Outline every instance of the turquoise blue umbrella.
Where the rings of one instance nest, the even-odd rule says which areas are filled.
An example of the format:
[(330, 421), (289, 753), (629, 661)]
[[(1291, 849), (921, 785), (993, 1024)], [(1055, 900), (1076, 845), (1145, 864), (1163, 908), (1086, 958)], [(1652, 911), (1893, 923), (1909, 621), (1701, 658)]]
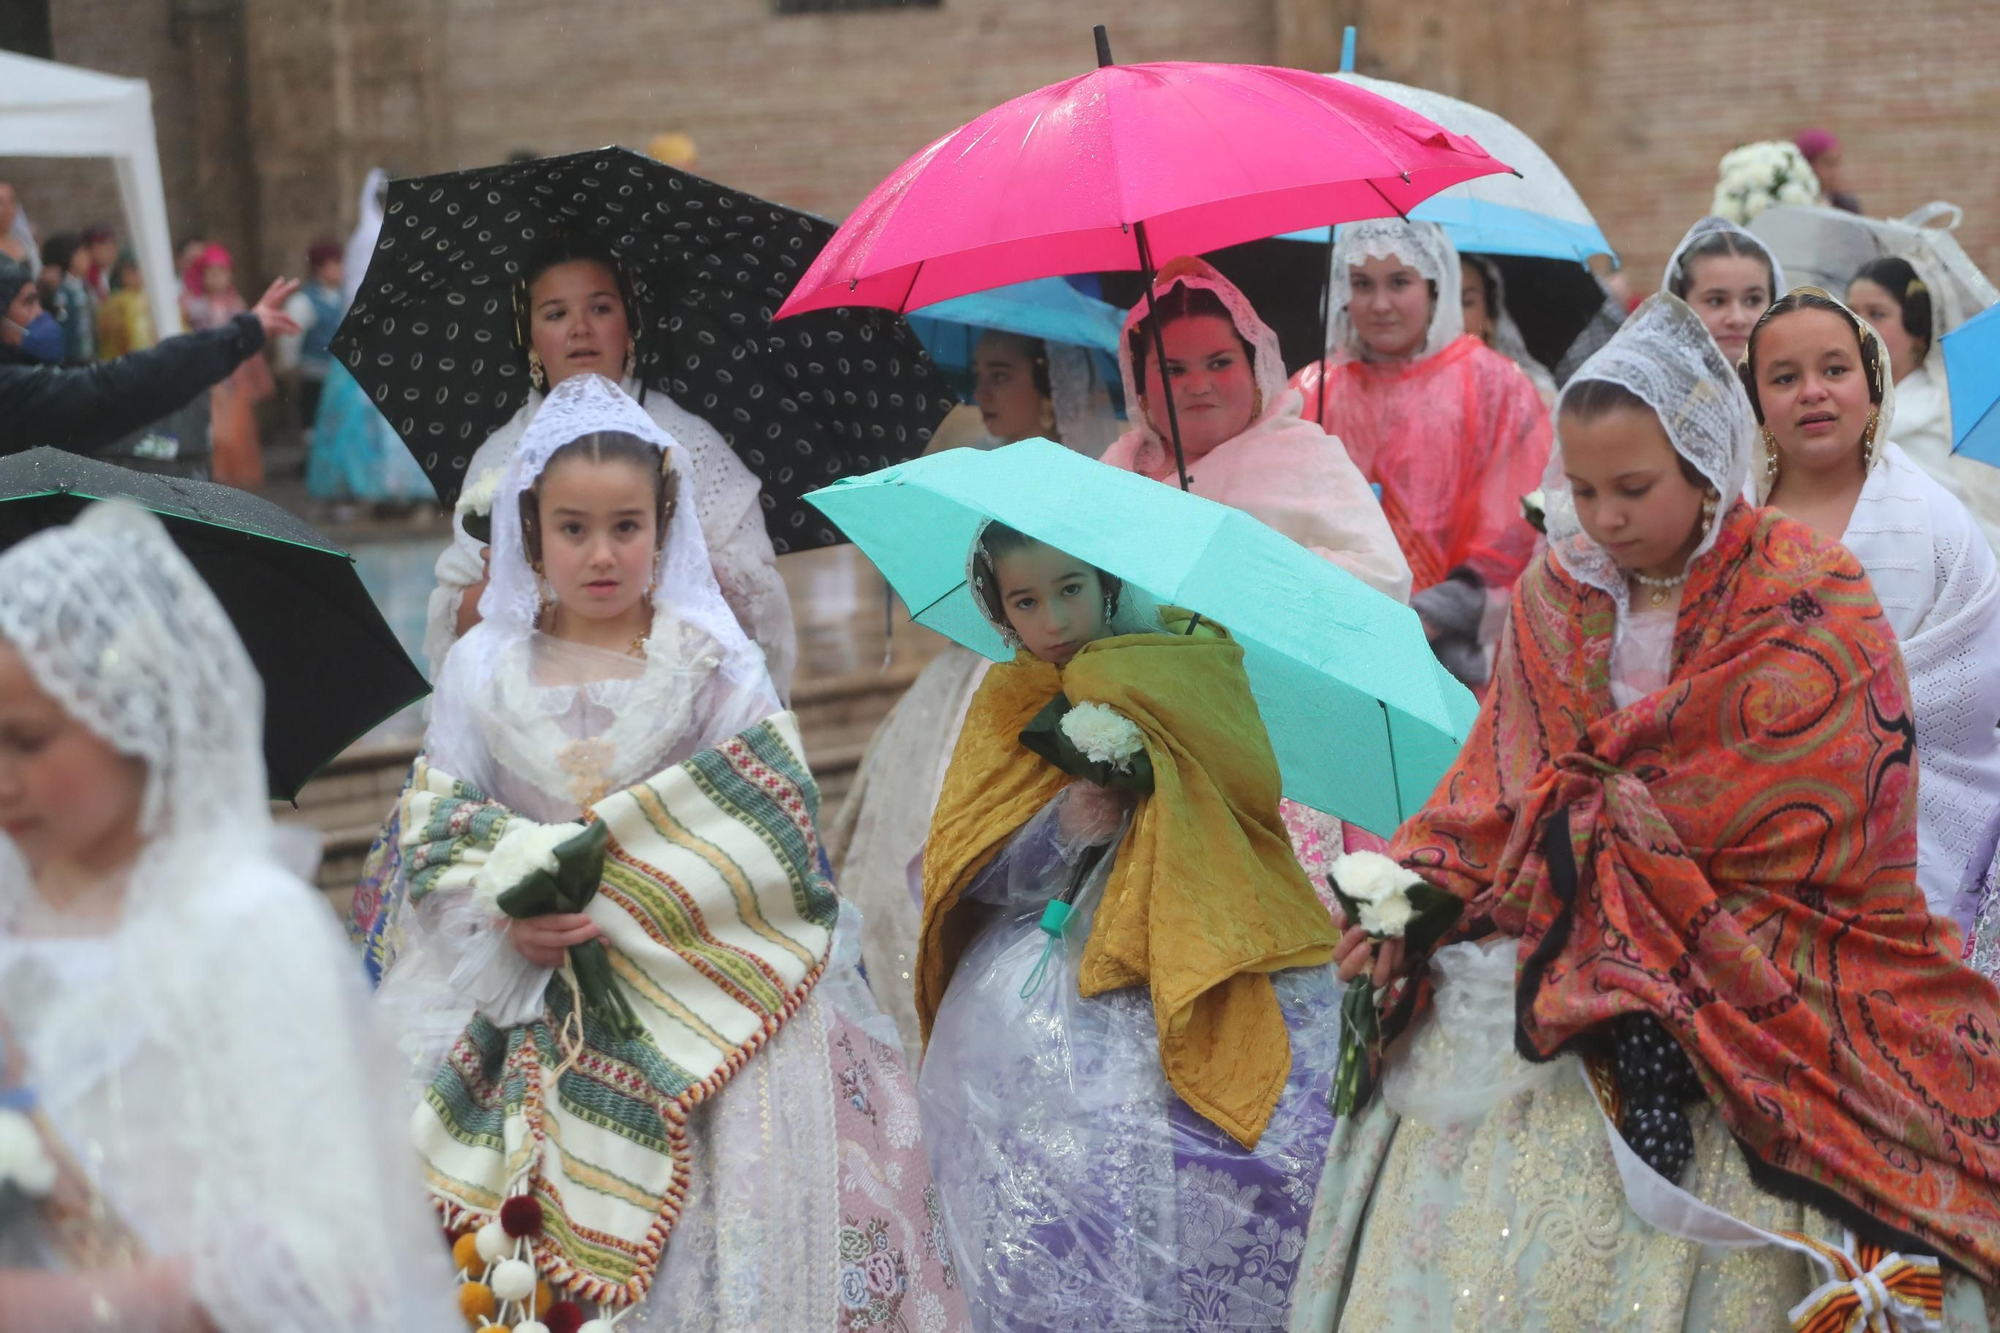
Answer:
[(1009, 285), (948, 300), (908, 312), (905, 318), (940, 367), (957, 376), (969, 371), (978, 338), (988, 329), (1086, 348), (1093, 352), (1101, 375), (1108, 384), (1120, 383), (1117, 352), (1125, 311), (1084, 294), (1063, 278), (1047, 278)]
[(1947, 334), (1941, 340), (1949, 392), (1954, 452), (1998, 467), (2000, 464), (2000, 391), (2000, 306), (1991, 307)]
[(921, 623), (996, 661), (1012, 655), (976, 607), (965, 577), (968, 551), (982, 522), (995, 519), (1116, 575), (1162, 603), (1183, 607), (1225, 627), (1243, 645), (1249, 679), (1278, 758), (1287, 797), (1386, 835), (1422, 806), (1460, 748), (1478, 708), (1471, 695), (1436, 663), (1416, 613), (1238, 510), (1092, 460), (1047, 440), (1033, 439), (990, 451), (952, 450), (837, 483), (807, 496), (871, 559)]

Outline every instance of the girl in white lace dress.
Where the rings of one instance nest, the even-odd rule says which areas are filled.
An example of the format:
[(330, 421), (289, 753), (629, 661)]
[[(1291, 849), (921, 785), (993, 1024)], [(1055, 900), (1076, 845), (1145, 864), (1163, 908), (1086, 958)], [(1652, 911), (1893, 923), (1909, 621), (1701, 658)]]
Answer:
[(449, 1268), (408, 1152), (382, 1151), (399, 1127), (395, 1060), (323, 899), (281, 861), (268, 811), (262, 747), (262, 685), (222, 608), (150, 514), (104, 505), (0, 554), (0, 822), (0, 1168), (0, 1327), (256, 1333), (285, 1328), (367, 1333), (450, 1327)]
[[(403, 805), (403, 866), (414, 879), (393, 897), (403, 921), (379, 994), (405, 1031), (413, 1099), (450, 1127), (490, 1113), (496, 1127), (516, 1108), (473, 1105), (523, 1060), (552, 1052), (533, 1085), (544, 1101), (528, 1148), (537, 1199), (565, 1224), (542, 1227), (534, 1258), (554, 1296), (629, 1310), (617, 1326), (635, 1329), (955, 1330), (965, 1323), (921, 1148), (914, 1093), (885, 1020), (856, 970), (855, 929), (816, 869), (815, 792), (761, 654), (739, 627), (709, 571), (698, 514), (675, 500), (686, 452), (608, 379), (582, 375), (555, 387), (513, 454), (495, 500), (492, 579), (481, 600), (482, 621), (452, 647), (440, 679), (413, 795), (448, 794), (429, 823), (408, 794)], [(652, 822), (672, 846), (603, 864), (604, 887), (582, 912), (505, 917), (474, 881), (422, 877), (465, 849), (441, 851), (492, 813), (510, 831), (466, 862), (499, 866), (517, 823), (532, 835), (580, 819), (615, 825), (611, 798), (695, 782), (710, 799), (757, 794), (744, 780), (790, 793), (789, 815), (733, 847), (664, 797)], [(455, 1159), (451, 1127), (418, 1142), (446, 1219), (470, 1233), (512, 1198), (520, 1157), (480, 1191)], [(777, 973), (750, 960), (761, 942), (806, 942), (795, 951), (811, 967), (733, 1048), (701, 977), (718, 978), (739, 1001)], [(587, 992), (573, 989), (580, 947), (605, 947), (648, 1032), (622, 1036), (593, 1022)], [(652, 952), (653, 940), (625, 934), (641, 910), (631, 904), (691, 902), (694, 935)], [(693, 1030), (733, 1051), (710, 1076), (692, 1070), (674, 1042)], [(648, 1127), (621, 1140), (603, 1099), (631, 1094)], [(676, 867), (649, 899), (625, 877), (637, 862)], [(724, 939), (722, 971), (703, 948), (740, 914), (751, 934)], [(643, 1200), (638, 1180), (671, 1158), (673, 1185)], [(790, 852), (790, 876), (760, 877), (761, 847)], [(564, 1021), (584, 994), (583, 1045), (565, 1031)], [(709, 849), (693, 868), (660, 857)]]
[(1958, 904), (1960, 884), (1989, 867), (1968, 865), (2000, 797), (2000, 568), (1976, 520), (1963, 503), (1907, 455), (1891, 436), (1900, 388), (1880, 334), (1829, 294), (1803, 287), (1773, 305), (1753, 333), (1742, 375), (1762, 429), (1753, 497), (1842, 542), (1860, 561), (1902, 648), (1917, 730), (1919, 856), (1916, 879), (1936, 915), (1957, 915), (1960, 929), (1971, 930), (1974, 914), (2000, 913), (2000, 903)]

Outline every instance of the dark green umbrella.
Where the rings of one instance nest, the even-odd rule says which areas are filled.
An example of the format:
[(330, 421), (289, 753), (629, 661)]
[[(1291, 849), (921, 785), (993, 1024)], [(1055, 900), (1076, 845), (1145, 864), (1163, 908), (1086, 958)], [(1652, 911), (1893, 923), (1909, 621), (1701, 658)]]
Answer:
[(227, 611), (266, 687), (264, 746), (272, 798), (290, 800), (318, 770), (374, 725), (429, 693), (426, 680), (401, 646), (362, 583), (351, 558), (309, 525), (273, 503), (227, 486), (137, 471), (52, 448), (39, 448), (0, 459), (0, 550), (44, 529), (67, 523), (92, 501), (116, 498), (154, 512)]

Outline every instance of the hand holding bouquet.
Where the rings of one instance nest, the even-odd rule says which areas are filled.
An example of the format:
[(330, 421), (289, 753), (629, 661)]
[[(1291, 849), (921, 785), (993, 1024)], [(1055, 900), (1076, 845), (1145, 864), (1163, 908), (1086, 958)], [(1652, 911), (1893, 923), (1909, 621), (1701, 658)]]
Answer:
[[(1458, 898), (1427, 883), (1385, 855), (1366, 851), (1347, 854), (1334, 864), (1329, 880), (1350, 927), (1358, 926), (1376, 945), (1396, 941), (1404, 958), (1420, 958), (1428, 954), (1457, 920), (1463, 905)], [(1336, 1115), (1350, 1115), (1364, 1106), (1372, 1093), (1381, 1054), (1380, 996), (1394, 978), (1364, 973), (1351, 979), (1343, 1003), (1342, 1045), (1330, 1103)]]

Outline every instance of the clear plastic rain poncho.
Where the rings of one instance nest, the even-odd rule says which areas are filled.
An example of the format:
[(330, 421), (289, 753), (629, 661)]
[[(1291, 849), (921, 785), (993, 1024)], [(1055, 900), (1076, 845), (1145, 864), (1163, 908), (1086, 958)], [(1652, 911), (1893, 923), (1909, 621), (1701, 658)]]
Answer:
[[(1322, 376), (1326, 376), (1322, 426), (1341, 439), (1361, 472), (1382, 489), (1382, 506), (1408, 561), (1418, 594), (1465, 570), (1486, 588), (1510, 589), (1533, 550), (1535, 535), (1523, 516), (1520, 499), (1536, 487), (1548, 458), (1549, 416), (1534, 385), (1506, 356), (1463, 333), (1459, 255), (1436, 225), (1390, 219), (1361, 222), (1340, 228), (1333, 260), (1328, 360), (1305, 367), (1291, 382), (1303, 394), (1309, 419), (1320, 410)], [(1352, 267), (1392, 256), (1422, 274), (1436, 291), (1432, 315), (1422, 343), (1408, 361), (1382, 361), (1367, 349), (1350, 313)]]
[(71, 525), (34, 535), (0, 557), (0, 632), (44, 691), (88, 731), (146, 766), (141, 845), (110, 925), (83, 919), (46, 904), (18, 866), (0, 876), (0, 1006), (5, 1038), (64, 1183), (43, 1199), (0, 1188), (0, 1268), (57, 1269), (102, 1282), (93, 1295), (100, 1325), (129, 1331), (188, 1327), (160, 1294), (167, 1267), (219, 1333), (291, 1329), (354, 1333), (452, 1326), (448, 1263), (411, 1155), (397, 1150), (403, 1124), (391, 1047), (375, 1027), (355, 961), (320, 894), (286, 867), (269, 814), (262, 752), (263, 687), (223, 608), (149, 513), (96, 504)]
[[(1279, 972), (1274, 981), (1291, 1040), (1291, 1077), (1257, 1146), (1248, 1151), (1181, 1101), (1166, 1082), (1151, 998), (1142, 986), (1081, 998), (1078, 968), (1117, 853), (1106, 854), (1084, 878), (1059, 946), (1039, 926), (1045, 906), (1067, 888), (1091, 845), (1117, 845), (1125, 826), (1064, 835), (1061, 816), (1068, 788), (1028, 821), (976, 877), (963, 900), (984, 905), (986, 920), (962, 955), (936, 1016), (919, 1079), (919, 1098), (932, 1168), (975, 1322), (988, 1333), (1147, 1333), (1189, 1329), (1270, 1329), (1284, 1326), (1333, 1121), (1327, 1100), (1339, 1050), (1341, 986), (1330, 966)], [(1150, 609), (1128, 588), (1113, 624), (1119, 634), (1160, 628)]]

